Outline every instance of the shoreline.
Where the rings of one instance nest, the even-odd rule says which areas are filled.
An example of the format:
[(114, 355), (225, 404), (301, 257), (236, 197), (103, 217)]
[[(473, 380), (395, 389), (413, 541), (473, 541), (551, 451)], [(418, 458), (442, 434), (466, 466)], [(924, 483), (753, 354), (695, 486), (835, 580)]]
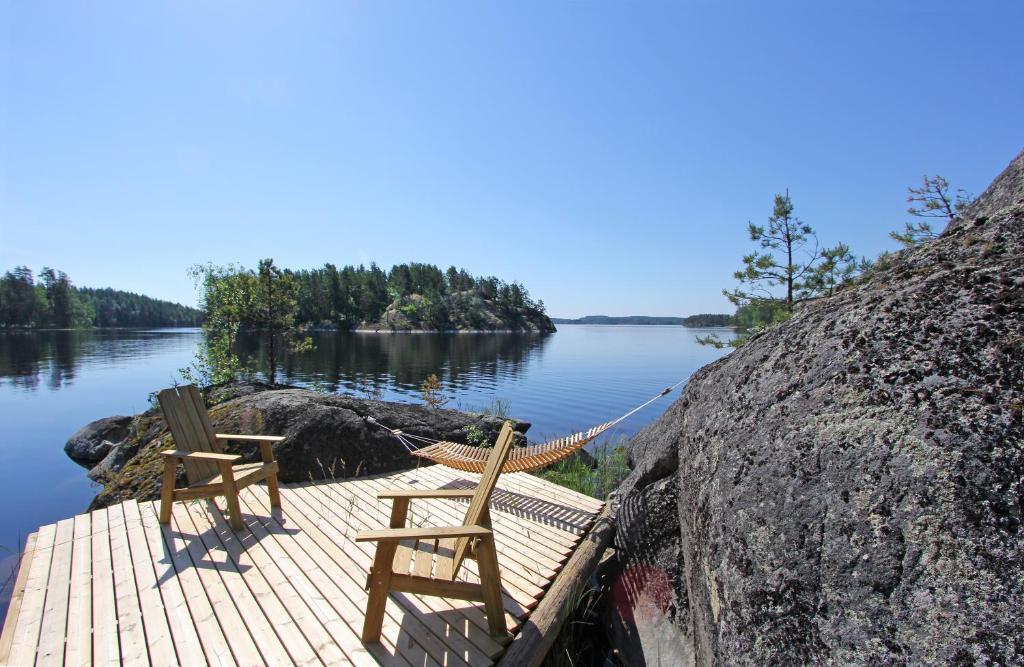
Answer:
[(556, 333), (557, 329), (547, 331), (518, 329), (476, 330), (462, 329), (440, 330), (410, 329), (380, 329), (358, 328), (349, 330), (334, 328), (318, 328), (313, 331), (329, 331), (365, 334), (543, 334)]

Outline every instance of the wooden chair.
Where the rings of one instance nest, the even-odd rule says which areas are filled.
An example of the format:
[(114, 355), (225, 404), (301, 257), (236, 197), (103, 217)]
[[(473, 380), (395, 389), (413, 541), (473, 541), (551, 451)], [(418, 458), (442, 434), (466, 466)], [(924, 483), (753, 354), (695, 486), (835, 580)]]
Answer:
[[(237, 530), (243, 527), (237, 490), (266, 479), (272, 507), (279, 507), (278, 466), (273, 457), (272, 445), (285, 439), (277, 436), (252, 436), (213, 433), (201, 394), (194, 385), (159, 391), (158, 398), (164, 416), (178, 449), (160, 452), (164, 459), (163, 484), (161, 494), (160, 523), (170, 522), (173, 501), (224, 496), (227, 502), (230, 525)], [(242, 456), (224, 453), (222, 441), (258, 442), (261, 452), (261, 462), (234, 465)], [(188, 485), (183, 488), (175, 488), (178, 461), (184, 464)]]
[[(356, 542), (373, 541), (378, 544), (367, 582), (369, 596), (361, 639), (366, 643), (379, 641), (387, 598), (390, 591), (441, 596), (484, 603), (490, 632), (494, 637), (505, 638), (507, 631), (501, 595), (501, 585), (493, 532), (490, 525), (489, 502), (501, 470), (511, 450), (515, 432), (507, 421), (501, 430), (476, 490), (400, 490), (381, 492), (377, 498), (393, 500), (389, 529), (357, 532)], [(404, 527), (411, 499), (448, 499), (471, 498), (463, 525), (456, 527)], [(466, 557), (476, 559), (481, 583), (471, 583), (455, 580), (463, 561)], [(413, 542), (408, 547), (403, 541)], [(416, 543), (425, 543), (423, 549)], [(415, 573), (409, 574), (411, 565)]]

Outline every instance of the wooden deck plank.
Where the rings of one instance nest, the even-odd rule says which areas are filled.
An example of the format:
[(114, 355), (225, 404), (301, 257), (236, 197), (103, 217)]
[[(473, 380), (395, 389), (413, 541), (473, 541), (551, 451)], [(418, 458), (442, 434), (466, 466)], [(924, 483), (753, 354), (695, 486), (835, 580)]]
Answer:
[[(198, 602), (203, 596), (207, 598), (225, 639), (228, 643), (234, 661), (243, 666), (266, 664), (253, 638), (218, 571), (208, 558), (205, 545), (196, 533), (186, 512), (172, 510), (171, 523), (162, 527), (165, 541), (176, 551), (187, 553), (188, 562), (182, 565), (196, 573), (197, 577), (181, 578), (184, 593), (191, 609), (194, 600)], [(175, 503), (176, 510), (181, 503)]]
[(135, 577), (127, 535), (122, 504), (109, 506), (106, 510), (110, 542), (110, 549), (117, 617), (117, 625), (121, 651), (121, 663), (127, 665), (149, 665), (149, 657), (145, 627)]
[[(535, 561), (523, 555), (523, 549), (513, 547), (502, 531), (501, 521), (496, 523), (496, 541), (502, 560), (506, 567), (502, 569), (502, 580), (510, 597), (525, 609), (531, 608), (543, 590), (539, 584), (548, 581), (540, 577), (545, 568), (550, 568), (552, 578), (558, 563), (539, 558)], [(420, 505), (420, 510), (424, 510), (423, 504), (427, 505), (426, 513), (417, 518), (418, 523), (433, 526), (461, 525), (465, 515), (464, 507), (449, 508), (450, 501), (430, 500)], [(364, 512), (373, 512), (377, 522), (372, 528), (380, 528), (387, 523), (386, 505), (376, 499), (375, 493), (358, 484), (350, 483), (352, 488), (362, 495)], [(459, 578), (474, 583), (479, 582), (477, 565), (475, 561), (468, 559), (463, 563)]]
[[(288, 501), (297, 509), (301, 521), (310, 520), (315, 524), (316, 530), (309, 533), (319, 541), (325, 552), (332, 553), (342, 544), (346, 545), (345, 553), (354, 563), (348, 571), (364, 587), (366, 574), (373, 557), (373, 545), (350, 542), (356, 531), (369, 527), (369, 522), (360, 514), (345, 516), (328, 513), (317, 515), (328, 507), (322, 503), (305, 504), (310, 500), (300, 489), (288, 489)], [(411, 596), (408, 602), (427, 619), (425, 623), (444, 636), (447, 643), (455, 642), (454, 649), (461, 650), (460, 640), (451, 633), (464, 637), (491, 659), (501, 653), (502, 646), (487, 634), (487, 625), (482, 613), (473, 603), (449, 599), (428, 597), (423, 599)], [(513, 617), (506, 615), (507, 621), (513, 628), (517, 623)], [(466, 649), (468, 657), (472, 657), (472, 650)], [(435, 624), (443, 622), (441, 626)]]
[[(540, 550), (561, 556), (571, 549), (571, 545), (575, 543), (577, 537), (566, 532), (567, 525), (558, 526), (558, 522), (543, 523), (551, 509), (550, 505), (546, 505), (542, 502), (535, 502), (536, 507), (527, 507), (529, 499), (517, 495), (513, 496), (502, 486), (502, 477), (491, 499), (492, 513), (500, 512), (516, 520), (509, 523), (511, 530), (507, 531), (510, 536), (521, 535), (535, 539), (537, 535), (542, 536), (544, 541)], [(433, 469), (441, 466), (432, 466), (416, 471), (416, 475), (407, 473), (398, 475), (388, 480), (378, 480), (378, 484), (399, 484), (404, 488), (415, 489), (462, 488), (473, 489), (477, 476), (467, 473), (457, 473), (454, 477), (441, 474)], [(466, 503), (450, 500), (451, 505), (466, 507)], [(532, 511), (518, 511), (519, 506)], [(533, 546), (529, 541), (526, 546)]]
[[(512, 536), (520, 532), (515, 517), (504, 516), (499, 512), (492, 512), (491, 516), (495, 529), (496, 546), (506, 559), (502, 562), (514, 564), (508, 570), (508, 583), (515, 586), (525, 594), (534, 597), (542, 591), (542, 587), (553, 577), (560, 565), (568, 556), (568, 552), (563, 554), (536, 547), (538, 541), (534, 536), (529, 544)], [(413, 502), (412, 513), (425, 513), (420, 518), (431, 526), (461, 525), (464, 520), (467, 504), (449, 500), (431, 499)], [(386, 514), (387, 502), (376, 499), (378, 492), (388, 490), (369, 481), (364, 489), (363, 482), (347, 482), (346, 487), (361, 493), (367, 506), (376, 506), (378, 513)], [(471, 565), (471, 571), (476, 572)]]
[(36, 661), (40, 665), (63, 665), (68, 613), (68, 604), (70, 592), (72, 551), (74, 542), (74, 519), (65, 519), (58, 522), (56, 527), (50, 573), (47, 585), (47, 595), (40, 632), (40, 638)]
[[(537, 530), (543, 530), (561, 543), (573, 543), (589, 530), (594, 518), (604, 504), (592, 497), (585, 508), (580, 506), (574, 498), (551, 489), (562, 489), (544, 481), (539, 477), (521, 472), (501, 475), (493, 502), (511, 512), (517, 505), (523, 509), (517, 513), (537, 525)], [(475, 475), (442, 468), (439, 464), (423, 469), (423, 474), (450, 486), (458, 486), (467, 482), (475, 484)], [(510, 497), (502, 499), (502, 491)]]
[(600, 512), (604, 504), (602, 500), (586, 495), (578, 491), (546, 481), (536, 475), (526, 472), (518, 472), (511, 475), (505, 480), (509, 488), (519, 486), (529, 493), (543, 496), (552, 500), (564, 503), (569, 506), (587, 510), (596, 514)]
[[(357, 613), (349, 615), (349, 620), (354, 630), (361, 634), (363, 614), (367, 601), (365, 589), (366, 572), (352, 561), (349, 553), (328, 540), (316, 540), (315, 536), (319, 529), (319, 524), (306, 524), (300, 526), (294, 543), (302, 549), (292, 551), (293, 556), (307, 562), (306, 567), (315, 570), (329, 569), (327, 578), (332, 579)], [(382, 637), (403, 659), (414, 665), (421, 664), (453, 664), (435, 638), (420, 630), (421, 624), (415, 619), (404, 615), (389, 603), (386, 608)], [(255, 487), (247, 497), (247, 502), (257, 516), (265, 516), (269, 509), (263, 489)], [(457, 659), (454, 664), (466, 664)], [(299, 518), (293, 517), (297, 525)]]
[[(523, 579), (525, 589), (539, 585), (546, 580), (545, 575), (553, 575), (555, 567), (568, 556), (562, 554), (554, 555), (542, 548), (537, 549), (513, 538), (519, 530), (515, 520), (492, 512), (492, 518), (496, 531), (496, 541), (500, 549), (514, 544), (516, 548), (507, 550), (508, 557), (518, 566), (512, 572), (510, 583), (517, 584)], [(465, 518), (467, 504), (449, 500), (431, 499), (427, 500), (413, 500), (410, 512), (418, 523), (432, 526), (461, 525)], [(357, 480), (346, 483), (346, 487), (361, 495), (362, 501), (368, 507), (374, 507), (377, 514), (388, 515), (389, 502), (377, 500), (377, 493), (386, 490), (385, 485), (370, 481), (365, 482)], [(340, 488), (327, 488), (328, 492), (338, 493)], [(523, 576), (527, 573), (532, 576)]]
[[(385, 515), (383, 507), (376, 501), (375, 496), (369, 495), (358, 485), (353, 484), (349, 487), (353, 497), (361, 501), (355, 505), (359, 509), (354, 515), (361, 523), (355, 530), (378, 529), (387, 523), (389, 517)], [(504, 593), (504, 607), (517, 621), (512, 625), (518, 625), (519, 620), (528, 615), (530, 606), (536, 602), (533, 598), (507, 583), (504, 570), (502, 574)], [(467, 559), (464, 563), (459, 579), (473, 583), (480, 583), (475, 561)], [(305, 485), (296, 488), (316, 496), (330, 492), (319, 488), (315, 485)], [(375, 547), (372, 543), (359, 543), (366, 551), (368, 559), (372, 560)], [(321, 502), (320, 505), (331, 506), (329, 502)]]
[[(123, 504), (123, 509), (147, 634), (148, 647), (153, 663), (169, 663), (175, 660), (181, 665), (202, 664), (205, 658), (187, 606), (178, 583), (167, 576), (173, 569), (168, 560), (160, 562), (164, 557), (159, 530), (147, 530), (141, 518), (142, 509), (136, 501), (130, 500)], [(161, 548), (154, 552), (152, 547), (155, 540)]]
[[(227, 553), (255, 595), (261, 607), (295, 663), (312, 665), (322, 662), (331, 665), (344, 660), (344, 655), (338, 645), (320, 622), (312, 615), (293, 584), (281, 572), (282, 567), (295, 566), (294, 562), (284, 560), (277, 562), (267, 556), (263, 548), (248, 528), (237, 532), (232, 530), (224, 518), (221, 510), (202, 515), (213, 519), (214, 525), (210, 528), (216, 532)], [(249, 517), (243, 516), (244, 524)]]
[[(219, 502), (175, 503), (170, 525), (159, 524), (156, 504), (131, 501), (45, 526), (29, 537), (0, 644), (0, 664), (243, 664), (348, 664), (405, 667), (440, 665), (463, 667), (490, 664), (504, 652), (504, 645), (490, 636), (482, 604), (427, 595), (391, 592), (386, 601), (382, 643), (366, 645), (359, 641), (367, 597), (365, 585), (376, 544), (353, 542), (356, 531), (382, 528), (390, 523), (390, 502), (376, 499), (382, 490), (473, 487), (478, 474), (429, 465), (417, 470), (282, 488), (282, 508), (270, 508), (267, 489), (256, 485), (241, 492), (243, 529), (232, 531)], [(524, 473), (506, 473), (500, 476), (490, 511), (501, 573), (506, 621), (513, 631), (520, 626), (571, 554), (602, 504)], [(460, 525), (468, 505), (456, 499), (414, 500), (408, 524), (419, 526)], [(437, 558), (451, 547), (426, 541), (405, 544), (396, 557), (397, 568), (428, 577)], [(479, 582), (477, 562), (467, 559), (458, 579)]]
[[(176, 542), (171, 526), (163, 527), (158, 523), (158, 506), (151, 501), (140, 505), (141, 520), (144, 526), (160, 584), (172, 625), (172, 632), (183, 665), (190, 664), (184, 659), (194, 653), (192, 635), (198, 639), (202, 654), (207, 664), (228, 666), (236, 664), (217, 617), (184, 545)], [(175, 595), (179, 595), (187, 607), (181, 612)], [(180, 632), (176, 631), (174, 623), (179, 621), (186, 627)], [(193, 631), (187, 630), (190, 619)]]
[[(525, 567), (526, 571), (535, 572), (545, 581), (551, 574), (536, 566), (547, 564), (549, 568), (554, 568), (569, 556), (577, 538), (549, 526), (543, 526), (527, 516), (537, 516), (538, 512), (512, 511), (505, 491), (499, 487), (495, 492), (490, 513), (500, 539), (515, 546), (512, 559)], [(445, 516), (446, 522), (462, 523), (467, 505), (456, 500), (430, 501), (431, 506)], [(416, 486), (409, 483), (409, 477), (397, 476), (393, 485), (409, 485), (409, 489), (439, 488), (444, 486), (443, 478), (430, 476), (428, 472), (415, 477)], [(386, 485), (378, 482), (378, 490)], [(516, 504), (524, 504), (516, 500)]]
[(141, 522), (139, 519), (137, 501), (131, 500), (121, 505), (128, 544), (131, 555), (136, 585), (146, 633), (147, 647), (151, 661), (155, 664), (172, 664), (179, 660), (172, 639), (167, 610), (158, 586), (148, 544), (142, 530)]
[(92, 615), (91, 582), (92, 578), (91, 533), (91, 514), (83, 514), (74, 517), (73, 545), (67, 631), (65, 654), (65, 664), (72, 665), (88, 664), (92, 661)]
[(93, 663), (97, 665), (116, 665), (120, 663), (120, 642), (117, 625), (118, 624), (107, 512), (103, 509), (94, 511), (91, 515), (92, 591), (91, 589), (93, 626), (92, 647)]
[[(268, 619), (256, 598), (223, 548), (215, 532), (201, 522), (195, 522), (198, 513), (217, 510), (211, 509), (209, 500), (193, 503), (175, 503), (172, 513), (180, 530), (187, 532), (189, 542), (202, 544), (206, 552), (197, 565), (202, 568), (212, 568), (218, 574), (233, 605), (237, 608), (241, 621), (265, 662), (271, 665), (288, 665), (292, 661), (287, 649), (274, 631), (272, 622)], [(226, 631), (230, 641), (234, 632)], [(238, 633), (244, 639), (246, 634)]]
[[(413, 490), (431, 490), (441, 488), (462, 488), (472, 490), (474, 481), (468, 474), (455, 480), (438, 476), (430, 470), (420, 470), (415, 474), (403, 474), (387, 479), (353, 480), (360, 483), (372, 485), (375, 489), (390, 490), (395, 488)], [(493, 515), (494, 510), (503, 512), (510, 521), (508, 535), (513, 536), (527, 533), (520, 520), (528, 518), (520, 513), (512, 513), (510, 504), (500, 499), (498, 503), (492, 495), (491, 507)], [(533, 530), (542, 532), (555, 544), (568, 544), (564, 531), (546, 526), (536, 525)], [(437, 501), (446, 503), (447, 507), (458, 509), (456, 513), (464, 517), (469, 503), (456, 499), (422, 499), (420, 503)], [(496, 496), (508, 495), (499, 484), (495, 492)]]
[(0, 664), (7, 664), (19, 618), (21, 605), (23, 600), (33, 557), (37, 538), (37, 532), (33, 532), (27, 536), (25, 547), (20, 556), (17, 574), (9, 603), (2, 634), (0, 634)]
[(39, 529), (21, 606), (9, 657), (10, 664), (15, 665), (33, 664), (35, 662), (41, 623), (50, 571), (50, 566), (56, 530), (56, 524), (50, 524)]
[[(482, 657), (471, 642), (463, 637), (448, 631), (442, 615), (422, 611), (426, 606), (410, 599), (399, 600), (390, 598), (386, 606), (383, 636), (401, 648), (404, 658), (408, 639), (413, 639), (432, 658), (442, 664), (479, 664)], [(358, 600), (358, 607), (361, 613), (366, 604), (365, 582), (371, 558), (363, 549), (364, 545), (349, 542), (327, 516), (316, 517), (317, 510), (305, 504), (310, 497), (287, 488), (286, 497), (290, 506), (300, 510), (297, 521), (308, 522), (310, 515), (317, 518), (300, 527), (317, 545), (324, 555), (340, 572), (334, 576), (336, 580), (348, 579), (351, 597)], [(362, 616), (360, 612), (358, 629), (361, 633)], [(339, 544), (343, 544), (347, 547), (342, 551)], [(399, 632), (392, 636), (395, 627)]]
[[(293, 544), (289, 532), (294, 529), (282, 527), (269, 512), (264, 515), (263, 507), (251, 501), (252, 487), (240, 493), (240, 502), (243, 508), (243, 520), (258, 548), (271, 565), (265, 569), (269, 580), (272, 576), (276, 589), (280, 584), (292, 587), (298, 598), (293, 601), (290, 596), (285, 599), (297, 606), (300, 602), (307, 607), (307, 612), (292, 612), (296, 617), (308, 613), (321, 624), (328, 637), (344, 654), (337, 661), (361, 665), (378, 665), (374, 653), (391, 658), (382, 652), (363, 646), (359, 640), (358, 629), (350, 626), (339, 611), (343, 611), (355, 625), (360, 618), (351, 612), (349, 601), (333, 579), (327, 576), (319, 566), (307, 559), (309, 555)], [(390, 662), (403, 666), (408, 664), (398, 659)], [(328, 658), (333, 654), (323, 651), (322, 657)], [(247, 544), (247, 548), (250, 552), (257, 548)], [(296, 554), (299, 560), (293, 559), (291, 554)], [(278, 584), (278, 577), (285, 583)], [(279, 575), (272, 572), (276, 569)]]

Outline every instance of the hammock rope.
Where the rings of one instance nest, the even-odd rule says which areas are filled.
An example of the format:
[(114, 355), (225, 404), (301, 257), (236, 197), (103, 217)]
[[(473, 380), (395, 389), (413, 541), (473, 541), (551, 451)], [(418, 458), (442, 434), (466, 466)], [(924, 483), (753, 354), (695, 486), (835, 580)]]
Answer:
[[(580, 432), (541, 444), (513, 448), (503, 468), (502, 472), (530, 471), (544, 467), (568, 457), (599, 436), (686, 382), (683, 380), (663, 390), (653, 397), (617, 418)], [(427, 459), (463, 471), (481, 473), (486, 465), (490, 452), (489, 448), (462, 444), (420, 436), (387, 427), (372, 417), (365, 417), (366, 421), (385, 430), (398, 439), (411, 455)], [(413, 440), (423, 444), (418, 445)]]

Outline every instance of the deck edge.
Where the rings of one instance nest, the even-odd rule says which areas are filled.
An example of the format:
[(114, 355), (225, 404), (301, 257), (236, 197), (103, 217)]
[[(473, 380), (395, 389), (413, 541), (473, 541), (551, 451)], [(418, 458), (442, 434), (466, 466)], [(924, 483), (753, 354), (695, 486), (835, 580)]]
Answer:
[(21, 605), (27, 583), (29, 569), (35, 550), (35, 544), (38, 531), (32, 533), (27, 537), (25, 548), (21, 555), (18, 567), (18, 573), (12, 591), (9, 605), (0, 636), (0, 665), (8, 662)]
[(498, 667), (536, 667), (540, 665), (560, 632), (566, 617), (566, 609), (573, 592), (579, 588), (597, 566), (600, 557), (610, 543), (615, 531), (615, 519), (617, 507), (614, 499), (609, 499), (595, 519), (589, 531), (580, 538), (571, 556), (549, 585), (537, 606), (531, 611), (497, 663)]

